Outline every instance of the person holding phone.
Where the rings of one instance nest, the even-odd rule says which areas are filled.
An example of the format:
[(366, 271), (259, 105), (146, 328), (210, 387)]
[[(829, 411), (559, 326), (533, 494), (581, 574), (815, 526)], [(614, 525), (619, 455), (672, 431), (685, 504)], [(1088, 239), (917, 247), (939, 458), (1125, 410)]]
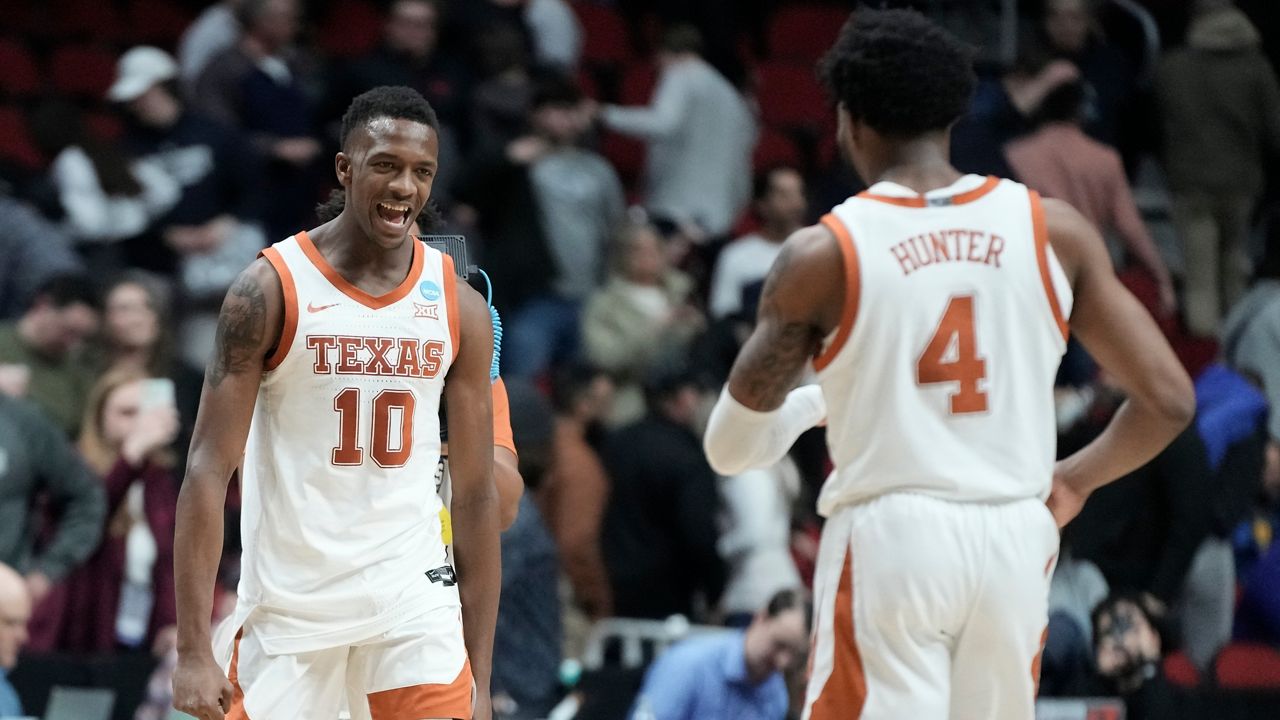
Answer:
[(84, 653), (109, 653), (119, 651), (153, 652), (162, 657), (176, 642), (173, 566), (173, 538), (178, 486), (173, 475), (173, 443), (179, 428), (172, 380), (146, 377), (142, 372), (125, 370), (105, 374), (90, 393), (79, 442), (80, 455), (101, 479), (107, 502), (107, 520), (96, 552), (52, 591), (37, 608), (31, 626), (30, 646), (33, 650)]
[(112, 279), (103, 294), (103, 316), (95, 356), (102, 374), (118, 370), (138, 372), (153, 378), (169, 378), (172, 382), (174, 399), (179, 415), (180, 429), (175, 445), (178, 455), (176, 465), (181, 466), (185, 460), (185, 451), (189, 444), (203, 380), (202, 374), (183, 361), (177, 350), (173, 332), (173, 288), (164, 278), (143, 270), (124, 271)]

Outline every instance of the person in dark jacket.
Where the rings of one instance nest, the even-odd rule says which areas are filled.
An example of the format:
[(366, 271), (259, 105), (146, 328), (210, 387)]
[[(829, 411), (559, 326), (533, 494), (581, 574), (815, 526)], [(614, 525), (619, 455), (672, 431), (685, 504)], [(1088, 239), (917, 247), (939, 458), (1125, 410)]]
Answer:
[(1173, 218), (1185, 252), (1185, 306), (1187, 326), (1196, 335), (1217, 336), (1223, 315), (1244, 295), (1249, 265), (1246, 250), (1252, 213), (1264, 185), (1264, 160), (1280, 155), (1280, 91), (1275, 72), (1263, 54), (1260, 34), (1245, 15), (1228, 0), (1198, 0), (1185, 47), (1167, 54), (1157, 71), (1156, 92), (1163, 129), (1163, 162), (1173, 196)]
[(715, 475), (707, 463), (694, 428), (700, 397), (698, 386), (682, 368), (664, 368), (654, 373), (646, 384), (649, 413), (644, 419), (618, 430), (606, 445), (604, 456), (605, 467), (613, 483), (603, 526), (602, 543), (614, 600), (614, 612), (617, 616), (661, 619), (677, 613), (696, 618), (697, 596), (706, 602), (703, 607), (714, 607), (726, 581), (726, 568), (718, 554), (716, 522), (719, 502)]

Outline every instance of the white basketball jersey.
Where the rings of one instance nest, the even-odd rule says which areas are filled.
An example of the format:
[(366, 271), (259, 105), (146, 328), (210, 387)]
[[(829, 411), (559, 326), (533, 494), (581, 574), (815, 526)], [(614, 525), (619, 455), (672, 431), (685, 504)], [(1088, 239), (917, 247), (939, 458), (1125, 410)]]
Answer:
[(1017, 182), (968, 175), (946, 188), (919, 195), (904, 187), (884, 181), (839, 205), (821, 221), (836, 235), (845, 261), (847, 296), (841, 323), (814, 362), (829, 411), (826, 436), (835, 467), (820, 493), (819, 511), (828, 516), (841, 506), (893, 491), (917, 492), (957, 501), (996, 502), (1048, 496), (1056, 448), (1053, 382), (1065, 346), (1071, 289), (1048, 243), (1039, 197)]
[(279, 347), (267, 363), (249, 434), (243, 479), (241, 604), (259, 613), (267, 641), (279, 652), (300, 652), (354, 642), (385, 631), (417, 611), (459, 601), (456, 587), (428, 580), (423, 573), (446, 564), (439, 512), (442, 506), (434, 484), (440, 453), (439, 406), (445, 378), (458, 347), (456, 281), (450, 258), (414, 240), (412, 267), (401, 286), (376, 298), (345, 281), (327, 262), (303, 232), (263, 251), (281, 278), (287, 311)]

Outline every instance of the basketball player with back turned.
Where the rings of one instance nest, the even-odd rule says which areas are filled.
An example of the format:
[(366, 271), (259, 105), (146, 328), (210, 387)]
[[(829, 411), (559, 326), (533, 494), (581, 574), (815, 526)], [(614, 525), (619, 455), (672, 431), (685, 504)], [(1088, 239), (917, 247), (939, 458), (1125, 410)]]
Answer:
[[(822, 63), (821, 71), (837, 103), (839, 146), (871, 187), (788, 239), (766, 282), (757, 326), (741, 353), (712, 415), (704, 444), (713, 466), (726, 476), (777, 460), (800, 432), (825, 420), (834, 470), (820, 493), (819, 510), (826, 518), (815, 581), (815, 639), (804, 716), (813, 720), (907, 718), (922, 720), (1031, 720), (1047, 616), (1048, 585), (1058, 549), (1058, 528), (1074, 517), (1091, 491), (1147, 462), (1188, 424), (1195, 410), (1190, 381), (1144, 309), (1116, 281), (1103, 241), (1077, 212), (1011, 181), (962, 174), (949, 165), (949, 127), (966, 109), (975, 81), (967, 48), (914, 12), (858, 10)], [(1127, 392), (1127, 401), (1095, 443), (1056, 464), (1053, 380), (1070, 330)], [(792, 390), (811, 361), (818, 384)]]
[[(489, 672), (500, 579), (498, 507), (492, 476), (491, 325), (485, 301), (455, 275), (451, 259), (409, 236), (410, 226), (427, 202), (437, 167), (438, 123), (429, 103), (411, 89), (383, 87), (354, 98), (343, 119), (335, 171), (347, 197), (339, 217), (275, 244), (242, 273), (224, 300), (178, 508), (175, 555), (178, 597), (179, 661), (174, 678), (175, 707), (203, 720), (283, 720), (337, 718), (345, 699), (353, 719), (489, 718)], [(227, 485), (243, 454), (242, 563), (236, 611), (214, 640), (209, 630), (214, 579), (222, 546), (222, 511)], [(447, 563), (433, 478), (440, 454), (439, 407), (443, 398), (449, 407), (456, 572)]]

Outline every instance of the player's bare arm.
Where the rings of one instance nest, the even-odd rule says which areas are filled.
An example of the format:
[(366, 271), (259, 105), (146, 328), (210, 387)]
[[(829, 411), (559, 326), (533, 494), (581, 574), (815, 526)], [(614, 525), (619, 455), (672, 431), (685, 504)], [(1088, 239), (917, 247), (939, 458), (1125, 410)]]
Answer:
[(1149, 314), (1117, 279), (1100, 235), (1078, 212), (1065, 203), (1047, 199), (1043, 203), (1050, 242), (1072, 284), (1075, 299), (1070, 321), (1071, 330), (1106, 372), (1113, 376), (1127, 397), (1104, 432), (1085, 448), (1058, 463), (1049, 504), (1060, 526), (1076, 516), (1090, 492), (1138, 468), (1152, 459), (1187, 426), (1196, 411), (1194, 393), (1189, 377)]
[(838, 324), (845, 294), (842, 256), (836, 239), (828, 229), (819, 225), (798, 230), (786, 241), (765, 282), (755, 328), (734, 363), (726, 388), (713, 411), (703, 444), (713, 469), (724, 475), (737, 474), (749, 468), (769, 465), (781, 458), (801, 432), (812, 427), (825, 416), (825, 406), (817, 386), (795, 389), (809, 360), (817, 353), (823, 340)]
[(179, 662), (173, 679), (175, 707), (202, 720), (221, 720), (231, 703), (232, 688), (211, 654), (210, 625), (215, 578), (223, 546), (223, 511), (228, 483), (242, 456), (266, 357), (279, 338), (283, 314), (283, 295), (279, 279), (267, 261), (261, 258), (240, 274), (224, 299), (216, 331), (215, 354), (208, 367), (191, 444), (186, 475), (178, 500), (175, 536), (175, 571)]
[(492, 326), (486, 303), (478, 293), (460, 282), (457, 292), (461, 339), (458, 354), (446, 378), (444, 392), (448, 408), (448, 435), (450, 439), (450, 469), (453, 480), (452, 513), (454, 517), (454, 548), (463, 613), (464, 639), (477, 689), (476, 719), (489, 718), (489, 686), (491, 674), (493, 641), (501, 581), (499, 526), (499, 497), (494, 483), (492, 397), (489, 374), (492, 354)]

